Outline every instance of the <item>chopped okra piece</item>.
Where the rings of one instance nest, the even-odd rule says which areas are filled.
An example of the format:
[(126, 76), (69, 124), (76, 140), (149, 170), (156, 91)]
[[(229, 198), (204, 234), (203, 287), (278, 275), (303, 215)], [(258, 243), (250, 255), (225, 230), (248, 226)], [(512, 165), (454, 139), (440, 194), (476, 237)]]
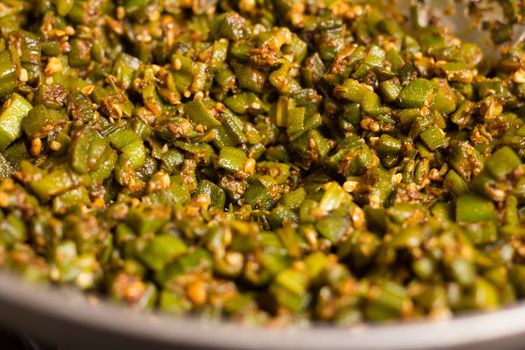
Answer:
[(5, 50), (6, 51), (0, 52), (0, 97), (3, 98), (10, 95), (13, 91), (17, 85), (16, 66), (13, 62), (9, 51)]
[(393, 79), (389, 80), (387, 80), (381, 83), (380, 86), (380, 90), (382, 95), (386, 102), (393, 102), (397, 100), (401, 92), (402, 88), (399, 82)]
[(336, 87), (334, 94), (343, 98), (360, 104), (365, 112), (372, 113), (378, 108), (380, 107), (380, 99), (378, 95), (374, 92), (372, 87), (358, 82), (358, 81), (351, 79), (347, 79), (344, 84)]
[(225, 207), (226, 200), (226, 196), (224, 190), (210, 181), (206, 180), (201, 180), (198, 185), (196, 192), (198, 194), (202, 194), (207, 196), (209, 202), (212, 207), (221, 208)]
[(431, 81), (422, 78), (418, 78), (411, 81), (404, 87), (399, 95), (399, 101), (400, 105), (404, 108), (419, 108), (424, 107), (425, 103), (429, 102), (432, 97), (434, 89), (434, 86)]
[(510, 148), (506, 146), (497, 150), (486, 162), (486, 167), (490, 172), (493, 176), (498, 177), (503, 176), (508, 174), (518, 167), (522, 164), (520, 159), (518, 155)]
[(476, 222), (488, 220), (495, 220), (497, 217), (496, 210), (494, 204), (490, 201), (486, 199), (473, 195), (463, 195), (457, 199), (456, 204), (456, 220), (463, 222)]
[(187, 114), (188, 118), (198, 125), (202, 125), (210, 129), (217, 126), (220, 126), (220, 122), (213, 117), (210, 112), (202, 102), (198, 101), (192, 101), (185, 104), (184, 109), (185, 113)]
[(187, 247), (185, 243), (179, 239), (170, 235), (158, 235), (147, 245), (142, 253), (141, 258), (147, 266), (156, 271), (160, 270), (168, 263), (175, 258), (183, 254), (187, 251)]
[(220, 167), (225, 169), (234, 173), (242, 172), (244, 168), (245, 163), (248, 159), (246, 155), (243, 150), (231, 147), (225, 147), (221, 149), (219, 156), (218, 163)]
[(468, 192), (468, 185), (465, 181), (457, 172), (452, 169), (447, 173), (447, 174), (444, 181), (444, 187), (451, 191), (454, 195), (458, 196)]
[(66, 124), (68, 120), (67, 115), (61, 111), (47, 108), (43, 105), (37, 105), (28, 112), (27, 116), (22, 121), (22, 127), (25, 134), (29, 137), (33, 138), (47, 136), (51, 131), (55, 131), (57, 127)]
[(424, 143), (433, 151), (439, 148), (444, 148), (448, 146), (448, 140), (444, 131), (436, 126), (431, 126), (421, 133), (420, 136)]
[(4, 104), (0, 112), (0, 150), (3, 150), (19, 137), (21, 132), (23, 119), (27, 116), (32, 107), (30, 103), (25, 98), (18, 94), (14, 93)]

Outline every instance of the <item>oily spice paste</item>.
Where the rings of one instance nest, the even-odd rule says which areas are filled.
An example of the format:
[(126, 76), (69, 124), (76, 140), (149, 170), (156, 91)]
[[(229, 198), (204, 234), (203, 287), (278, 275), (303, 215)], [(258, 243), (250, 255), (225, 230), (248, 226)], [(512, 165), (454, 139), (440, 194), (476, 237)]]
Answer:
[[(336, 0), (2, 0), (0, 8), (0, 265), (29, 279), (73, 286), (91, 295), (104, 295), (139, 309), (156, 309), (177, 315), (195, 314), (227, 318), (250, 324), (282, 324), (316, 321), (350, 326), (369, 321), (450, 317), (456, 312), (493, 309), (514, 303), (525, 295), (525, 45), (505, 45), (495, 66), (481, 71), (482, 51), (473, 43), (463, 42), (432, 18), (425, 27), (409, 28), (408, 19), (390, 7), (371, 2)], [(522, 1), (503, 1), (502, 10), (509, 23), (521, 22), (524, 14)], [(511, 28), (501, 23), (487, 23), (495, 39), (503, 41)]]

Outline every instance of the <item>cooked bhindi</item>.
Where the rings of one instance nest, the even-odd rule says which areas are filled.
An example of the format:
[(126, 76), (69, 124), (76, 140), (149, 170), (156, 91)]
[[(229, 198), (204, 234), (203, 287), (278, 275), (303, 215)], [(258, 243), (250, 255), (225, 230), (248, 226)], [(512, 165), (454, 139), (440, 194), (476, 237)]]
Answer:
[[(503, 45), (500, 58), (492, 67), (482, 69), (483, 51), (475, 44), (459, 40), (434, 17), (424, 26), (409, 21), (393, 2), (332, 0), (2, 0), (0, 8), (0, 266), (31, 280), (75, 287), (91, 296), (106, 297), (138, 309), (156, 310), (177, 315), (199, 315), (258, 325), (320, 322), (348, 326), (369, 322), (444, 318), (470, 310), (492, 310), (525, 299), (525, 42)], [(525, 5), (520, 1), (500, 1), (507, 24), (486, 23), (499, 43), (506, 40), (512, 24), (523, 22)], [(470, 10), (476, 15), (482, 11), (473, 0)]]

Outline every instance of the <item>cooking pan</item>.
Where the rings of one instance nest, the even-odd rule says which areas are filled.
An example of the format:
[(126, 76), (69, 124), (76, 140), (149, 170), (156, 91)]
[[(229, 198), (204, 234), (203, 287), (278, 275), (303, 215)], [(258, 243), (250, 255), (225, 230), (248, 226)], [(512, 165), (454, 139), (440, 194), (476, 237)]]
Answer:
[[(259, 349), (269, 350), (286, 349), (335, 349), (370, 349), (408, 350), (415, 349), (525, 349), (525, 303), (520, 304), (490, 313), (464, 315), (449, 320), (375, 325), (367, 325), (352, 329), (323, 326), (305, 327), (295, 326), (284, 329), (272, 329), (243, 326), (230, 322), (187, 317), (176, 318), (154, 313), (137, 312), (97, 298), (88, 298), (72, 290), (45, 285), (37, 285), (24, 281), (8, 272), (0, 272), (0, 323), (14, 330), (29, 334), (58, 346), (61, 350), (76, 349)], [(470, 29), (463, 10), (465, 4), (459, 1), (453, 17), (443, 17), (443, 23), (463, 39), (476, 42), (485, 51), (488, 61), (498, 58), (493, 55), (499, 51), (490, 46), (488, 34)], [(434, 13), (444, 13), (443, 8), (451, 3), (447, 1), (427, 1), (423, 6), (431, 6)], [(523, 40), (525, 30), (521, 27), (516, 27), (515, 40)], [(400, 2), (400, 7), (408, 5), (409, 0)], [(417, 18), (421, 22), (424, 26), (425, 18)]]

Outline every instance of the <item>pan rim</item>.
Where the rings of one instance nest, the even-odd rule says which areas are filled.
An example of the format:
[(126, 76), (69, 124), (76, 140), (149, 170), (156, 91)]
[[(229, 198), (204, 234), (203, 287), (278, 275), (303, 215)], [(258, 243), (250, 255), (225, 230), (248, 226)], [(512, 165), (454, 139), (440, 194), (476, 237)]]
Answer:
[[(65, 289), (30, 283), (8, 272), (0, 272), (0, 301), (8, 304), (27, 313), (38, 312), (54, 319), (71, 322), (80, 327), (88, 327), (110, 333), (116, 336), (132, 336), (138, 339), (166, 345), (182, 345), (211, 348), (246, 349), (258, 348), (273, 349), (389, 349), (418, 349), (424, 344), (425, 348), (448, 348), (469, 347), (489, 341), (514, 337), (525, 336), (525, 304), (521, 303), (514, 306), (488, 313), (478, 313), (456, 317), (446, 321), (425, 321), (409, 323), (397, 323), (385, 325), (370, 325), (351, 329), (325, 326), (299, 327), (291, 327), (283, 329), (273, 329), (242, 326), (233, 322), (204, 320), (202, 318), (176, 317), (155, 313), (135, 312), (127, 308), (105, 301), (98, 301), (95, 306), (82, 294)], [(9, 323), (10, 315), (0, 312), (0, 320)]]

